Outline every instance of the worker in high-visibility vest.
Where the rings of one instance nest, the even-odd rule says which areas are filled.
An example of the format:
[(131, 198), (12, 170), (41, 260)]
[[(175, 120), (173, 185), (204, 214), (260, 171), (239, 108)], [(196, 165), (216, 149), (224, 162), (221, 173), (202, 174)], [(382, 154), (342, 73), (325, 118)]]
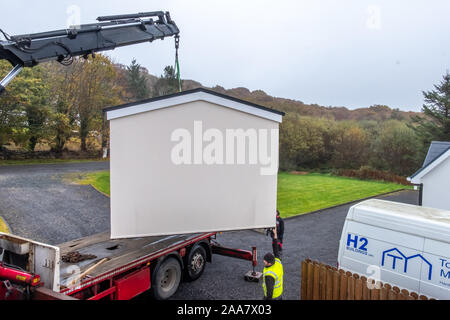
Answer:
[(263, 273), (263, 282), (264, 296), (264, 300), (282, 300), (283, 288), (283, 267), (281, 261), (277, 258), (271, 253), (268, 253), (264, 258), (264, 263), (265, 267)]
[(264, 263), (265, 267), (263, 273), (263, 280), (264, 300), (282, 300), (283, 288), (283, 267), (282, 263), (278, 254), (278, 244), (277, 246), (278, 239), (276, 229), (274, 231), (274, 237), (275, 243), (273, 247), (275, 255), (271, 253), (267, 253), (264, 258)]

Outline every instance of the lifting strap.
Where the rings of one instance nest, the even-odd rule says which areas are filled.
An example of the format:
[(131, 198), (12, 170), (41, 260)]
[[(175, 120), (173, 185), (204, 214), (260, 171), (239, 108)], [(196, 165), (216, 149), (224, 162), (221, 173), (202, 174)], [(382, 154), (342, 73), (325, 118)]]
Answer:
[(179, 52), (180, 40), (180, 36), (176, 34), (175, 39), (176, 56), (175, 59), (175, 70), (178, 83), (179, 91), (180, 92), (182, 92), (182, 87), (181, 74), (179, 60)]

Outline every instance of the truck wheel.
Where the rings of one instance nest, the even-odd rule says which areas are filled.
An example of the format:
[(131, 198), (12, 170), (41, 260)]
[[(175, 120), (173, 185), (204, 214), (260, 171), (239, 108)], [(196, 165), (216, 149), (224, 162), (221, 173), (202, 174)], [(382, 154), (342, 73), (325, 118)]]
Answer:
[(152, 289), (153, 297), (158, 300), (167, 300), (176, 293), (180, 284), (182, 272), (180, 264), (175, 258), (168, 258), (155, 270), (155, 274), (153, 278)]
[(186, 277), (188, 281), (194, 281), (200, 278), (204, 271), (206, 266), (207, 257), (206, 256), (206, 251), (203, 246), (199, 245), (193, 247), (188, 256), (186, 268)]

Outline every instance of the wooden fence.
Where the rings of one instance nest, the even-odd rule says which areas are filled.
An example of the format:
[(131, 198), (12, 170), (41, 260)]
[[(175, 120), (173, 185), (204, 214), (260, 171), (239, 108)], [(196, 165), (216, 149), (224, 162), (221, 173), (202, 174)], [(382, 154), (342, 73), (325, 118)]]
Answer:
[(376, 283), (371, 279), (355, 274), (313, 261), (309, 260), (302, 261), (301, 296), (301, 300), (435, 300), (404, 289), (402, 291), (397, 287), (386, 283), (378, 282)]

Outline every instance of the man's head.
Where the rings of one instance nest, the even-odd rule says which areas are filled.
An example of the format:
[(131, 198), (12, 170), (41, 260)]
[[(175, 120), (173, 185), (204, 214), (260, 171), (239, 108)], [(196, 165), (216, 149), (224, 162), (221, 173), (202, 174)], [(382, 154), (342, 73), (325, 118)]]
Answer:
[(271, 253), (267, 253), (264, 257), (264, 263), (265, 267), (267, 267), (272, 266), (275, 262), (275, 258), (273, 254)]

